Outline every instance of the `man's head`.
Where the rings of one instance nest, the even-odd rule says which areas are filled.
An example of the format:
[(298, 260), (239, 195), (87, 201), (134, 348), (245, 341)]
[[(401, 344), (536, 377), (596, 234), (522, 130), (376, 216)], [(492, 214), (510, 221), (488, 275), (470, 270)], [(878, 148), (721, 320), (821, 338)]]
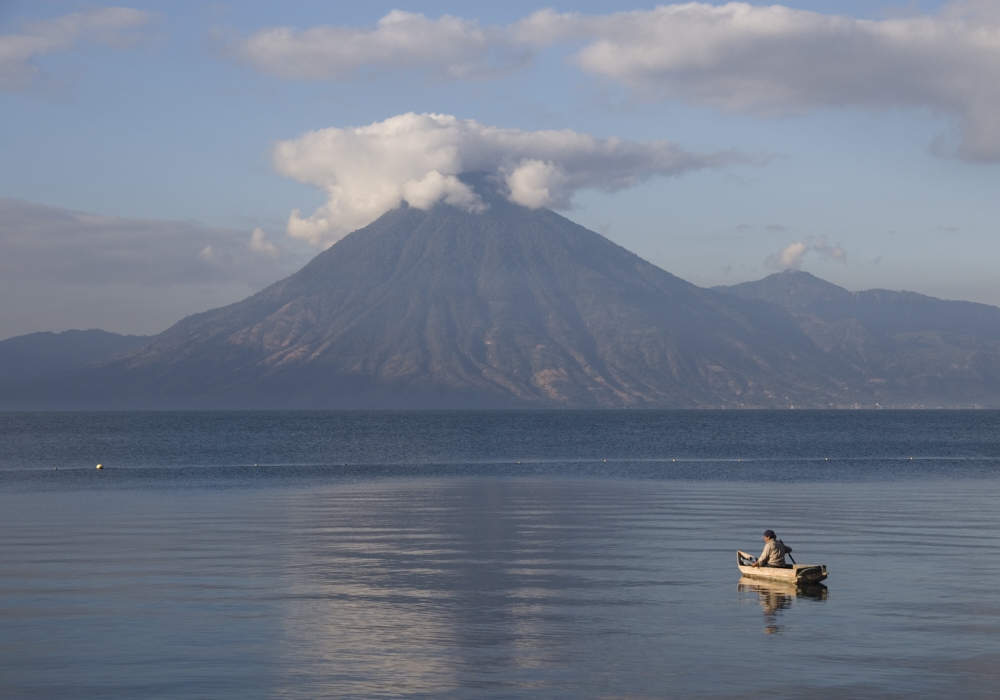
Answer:
[(775, 534), (773, 530), (768, 529), (764, 532), (763, 536), (766, 541), (772, 540), (775, 539)]

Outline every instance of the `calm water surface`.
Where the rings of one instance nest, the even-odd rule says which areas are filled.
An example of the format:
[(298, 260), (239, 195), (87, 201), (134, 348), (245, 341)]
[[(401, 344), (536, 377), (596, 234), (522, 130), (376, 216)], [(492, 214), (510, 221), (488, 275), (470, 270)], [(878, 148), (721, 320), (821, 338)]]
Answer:
[[(994, 697), (1000, 695), (1000, 445), (998, 412), (561, 412), (553, 413), (266, 413), (0, 414), (0, 698), (206, 698), (429, 697), (461, 698)], [(740, 581), (733, 551), (761, 548), (760, 532), (770, 526), (793, 548), (799, 563), (825, 563), (831, 574), (826, 587), (799, 590)]]

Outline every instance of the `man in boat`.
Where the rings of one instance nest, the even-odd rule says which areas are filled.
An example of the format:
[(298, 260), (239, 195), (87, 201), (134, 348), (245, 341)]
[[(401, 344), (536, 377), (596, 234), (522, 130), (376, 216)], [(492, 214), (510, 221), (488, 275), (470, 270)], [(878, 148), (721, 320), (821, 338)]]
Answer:
[(764, 532), (763, 537), (765, 541), (765, 545), (761, 555), (752, 565), (754, 567), (786, 567), (785, 554), (791, 551), (791, 548), (785, 546), (777, 540), (773, 530), (768, 529)]

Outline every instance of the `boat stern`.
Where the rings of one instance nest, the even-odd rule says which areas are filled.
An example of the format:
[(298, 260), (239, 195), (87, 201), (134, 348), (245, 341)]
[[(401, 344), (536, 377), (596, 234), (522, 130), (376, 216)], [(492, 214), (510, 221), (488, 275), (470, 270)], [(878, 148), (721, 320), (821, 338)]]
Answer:
[(796, 582), (801, 583), (816, 583), (824, 580), (829, 576), (825, 565), (795, 565), (793, 568)]

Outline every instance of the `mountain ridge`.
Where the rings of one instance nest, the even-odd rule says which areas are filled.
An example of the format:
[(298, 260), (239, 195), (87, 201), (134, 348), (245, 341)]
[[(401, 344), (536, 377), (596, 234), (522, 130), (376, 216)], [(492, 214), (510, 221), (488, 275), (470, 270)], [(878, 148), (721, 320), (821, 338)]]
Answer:
[(943, 300), (916, 293), (878, 289), (850, 292), (802, 271), (784, 271), (760, 280), (714, 289), (774, 304), (788, 311), (820, 350), (860, 371), (881, 401), (892, 405), (958, 407), (1000, 405), (1000, 308), (974, 302)]
[(70, 330), (59, 332), (39, 332), (8, 338), (0, 342), (0, 382), (30, 378), (80, 368), (120, 352), (139, 346), (150, 340), (151, 336), (122, 335), (97, 329), (83, 330)]
[(920, 332), (932, 330), (963, 335), (974, 335), (981, 338), (1000, 341), (1000, 308), (987, 304), (956, 300), (945, 300), (909, 291), (897, 291), (878, 288), (852, 292), (803, 271), (788, 270), (776, 273), (762, 279), (729, 286), (717, 286), (712, 289), (744, 298), (767, 301), (794, 312), (806, 313), (830, 321), (858, 318), (868, 326), (887, 332)]

